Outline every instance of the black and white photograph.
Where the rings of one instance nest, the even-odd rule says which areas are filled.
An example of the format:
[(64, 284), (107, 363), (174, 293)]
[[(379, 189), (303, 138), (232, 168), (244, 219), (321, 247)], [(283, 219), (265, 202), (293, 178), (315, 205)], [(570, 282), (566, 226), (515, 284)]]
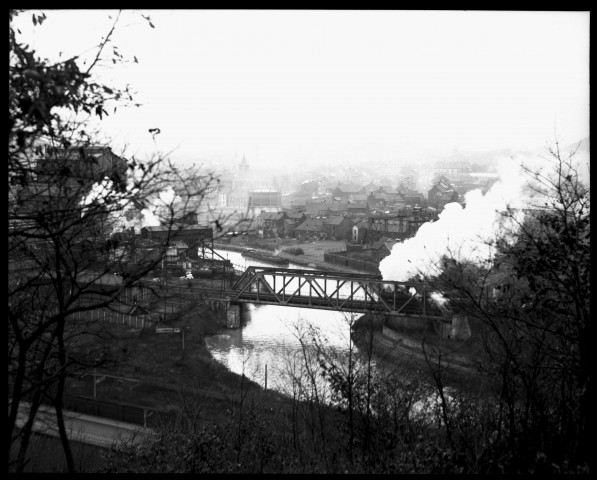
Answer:
[(291, 474), (590, 474), (590, 365), (590, 10), (216, 9), (47, 9), (9, 9), (8, 268), (8, 473)]

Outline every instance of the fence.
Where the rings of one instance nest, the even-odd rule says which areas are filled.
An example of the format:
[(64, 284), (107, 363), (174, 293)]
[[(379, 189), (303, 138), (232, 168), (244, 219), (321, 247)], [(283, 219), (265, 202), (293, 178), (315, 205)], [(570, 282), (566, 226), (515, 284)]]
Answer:
[(70, 317), (76, 321), (106, 321), (111, 324), (124, 325), (128, 326), (129, 328), (142, 329), (148, 328), (158, 323), (159, 316), (155, 314), (137, 315), (133, 315), (112, 311), (108, 311), (101, 309), (94, 309), (96, 310), (82, 311), (73, 313)]
[[(186, 285), (167, 285), (165, 289), (162, 285), (154, 286), (140, 286), (125, 290), (111, 303), (111, 307), (80, 311), (70, 314), (69, 318), (75, 321), (105, 321), (112, 324), (123, 325), (136, 329), (143, 329), (150, 328), (161, 321), (166, 322), (177, 317), (203, 300), (205, 287), (201, 286), (192, 286)], [(106, 301), (107, 296), (99, 293), (87, 293), (81, 297), (77, 306), (82, 307), (91, 306), (97, 303)], [(137, 314), (119, 311), (123, 309), (129, 310), (135, 305), (144, 308), (146, 312), (157, 308), (160, 312)], [(42, 314), (49, 315), (58, 314), (58, 309), (50, 307)], [(223, 290), (223, 286), (218, 290)]]
[[(117, 297), (116, 300), (121, 303), (130, 305), (139, 301), (149, 300), (153, 293), (149, 287), (141, 286), (139, 287), (133, 287), (124, 289)], [(108, 290), (105, 294), (97, 293), (88, 293), (86, 292), (81, 295), (81, 300), (90, 303), (101, 302), (106, 300), (110, 294)]]
[(68, 410), (80, 413), (139, 425), (147, 427), (154, 427), (175, 421), (176, 415), (170, 412), (154, 410), (132, 405), (76, 396), (65, 395), (63, 397), (64, 407)]

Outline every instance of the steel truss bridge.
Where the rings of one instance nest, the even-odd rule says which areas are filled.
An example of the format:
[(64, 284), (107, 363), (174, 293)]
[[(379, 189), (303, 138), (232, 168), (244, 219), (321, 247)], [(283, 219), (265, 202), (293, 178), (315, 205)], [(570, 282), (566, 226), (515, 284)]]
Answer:
[(359, 313), (374, 313), (392, 316), (401, 316), (440, 319), (445, 317), (445, 313), (435, 303), (430, 297), (431, 291), (424, 283), (387, 281), (383, 280), (378, 276), (363, 274), (340, 274), (335, 272), (250, 266), (226, 293), (232, 302), (278, 305)]

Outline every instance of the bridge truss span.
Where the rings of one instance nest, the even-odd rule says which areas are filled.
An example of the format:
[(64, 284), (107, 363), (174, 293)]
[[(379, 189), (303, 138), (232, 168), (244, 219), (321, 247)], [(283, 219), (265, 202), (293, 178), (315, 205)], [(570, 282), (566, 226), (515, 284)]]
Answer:
[(234, 302), (242, 302), (258, 304), (268, 304), (332, 310), (359, 313), (376, 313), (393, 316), (403, 316), (427, 318), (443, 318), (445, 314), (430, 297), (431, 292), (424, 283), (386, 281), (377, 276), (362, 274), (344, 274), (319, 270), (311, 270), (291, 269), (250, 266), (232, 288), (230, 300)]

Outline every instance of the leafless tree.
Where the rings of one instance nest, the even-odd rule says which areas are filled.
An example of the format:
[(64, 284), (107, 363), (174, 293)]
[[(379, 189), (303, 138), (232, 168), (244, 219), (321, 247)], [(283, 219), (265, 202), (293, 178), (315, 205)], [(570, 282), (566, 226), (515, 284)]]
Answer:
[[(176, 219), (195, 208), (218, 181), (215, 175), (192, 168), (181, 168), (159, 152), (150, 159), (124, 159), (98, 140), (98, 132), (90, 122), (106, 116), (111, 106), (131, 104), (133, 96), (128, 87), (119, 89), (100, 83), (93, 75), (95, 67), (108, 59), (119, 65), (126, 61), (111, 42), (120, 14), (89, 58), (90, 63), (85, 68), (79, 56), (56, 62), (39, 58), (30, 46), (22, 42), (12, 20), (29, 12), (9, 11), (9, 153), (8, 185), (9, 207), (8, 365), (9, 379), (8, 412), (8, 469), (23, 470), (38, 409), (45, 402), (54, 407), (69, 472), (75, 470), (63, 416), (63, 399), (68, 375), (90, 370), (108, 360), (107, 346), (98, 340), (106, 329), (89, 314), (105, 308), (113, 308), (132, 287), (137, 287), (148, 274), (161, 265), (169, 244), (184, 229), (176, 224)], [(165, 238), (150, 249), (139, 249), (133, 239), (126, 239), (126, 224), (149, 214), (166, 228)], [(39, 25), (46, 19), (45, 13), (32, 13), (33, 24)], [(11, 465), (11, 451), (18, 450), (16, 462)], [(123, 232), (119, 243), (112, 233)], [(216, 219), (217, 227), (221, 228), (224, 219)], [(176, 195), (164, 195), (170, 188)]]
[(427, 280), (452, 298), (453, 307), (468, 315), (474, 337), (483, 348), (479, 362), (485, 373), (495, 380), (493, 394), (498, 407), (493, 450), (495, 456), (504, 455), (498, 463), (508, 469), (526, 471), (560, 471), (564, 468), (581, 468), (588, 463), (588, 433), (590, 370), (589, 366), (590, 336), (590, 191), (579, 170), (582, 166), (576, 148), (566, 154), (556, 140), (554, 147), (548, 149), (547, 165), (540, 169), (525, 167), (534, 196), (534, 204), (525, 210), (509, 208), (502, 214), (507, 228), (492, 244), (497, 253), (492, 261), (482, 265), (445, 256), (441, 263), (441, 275)]

